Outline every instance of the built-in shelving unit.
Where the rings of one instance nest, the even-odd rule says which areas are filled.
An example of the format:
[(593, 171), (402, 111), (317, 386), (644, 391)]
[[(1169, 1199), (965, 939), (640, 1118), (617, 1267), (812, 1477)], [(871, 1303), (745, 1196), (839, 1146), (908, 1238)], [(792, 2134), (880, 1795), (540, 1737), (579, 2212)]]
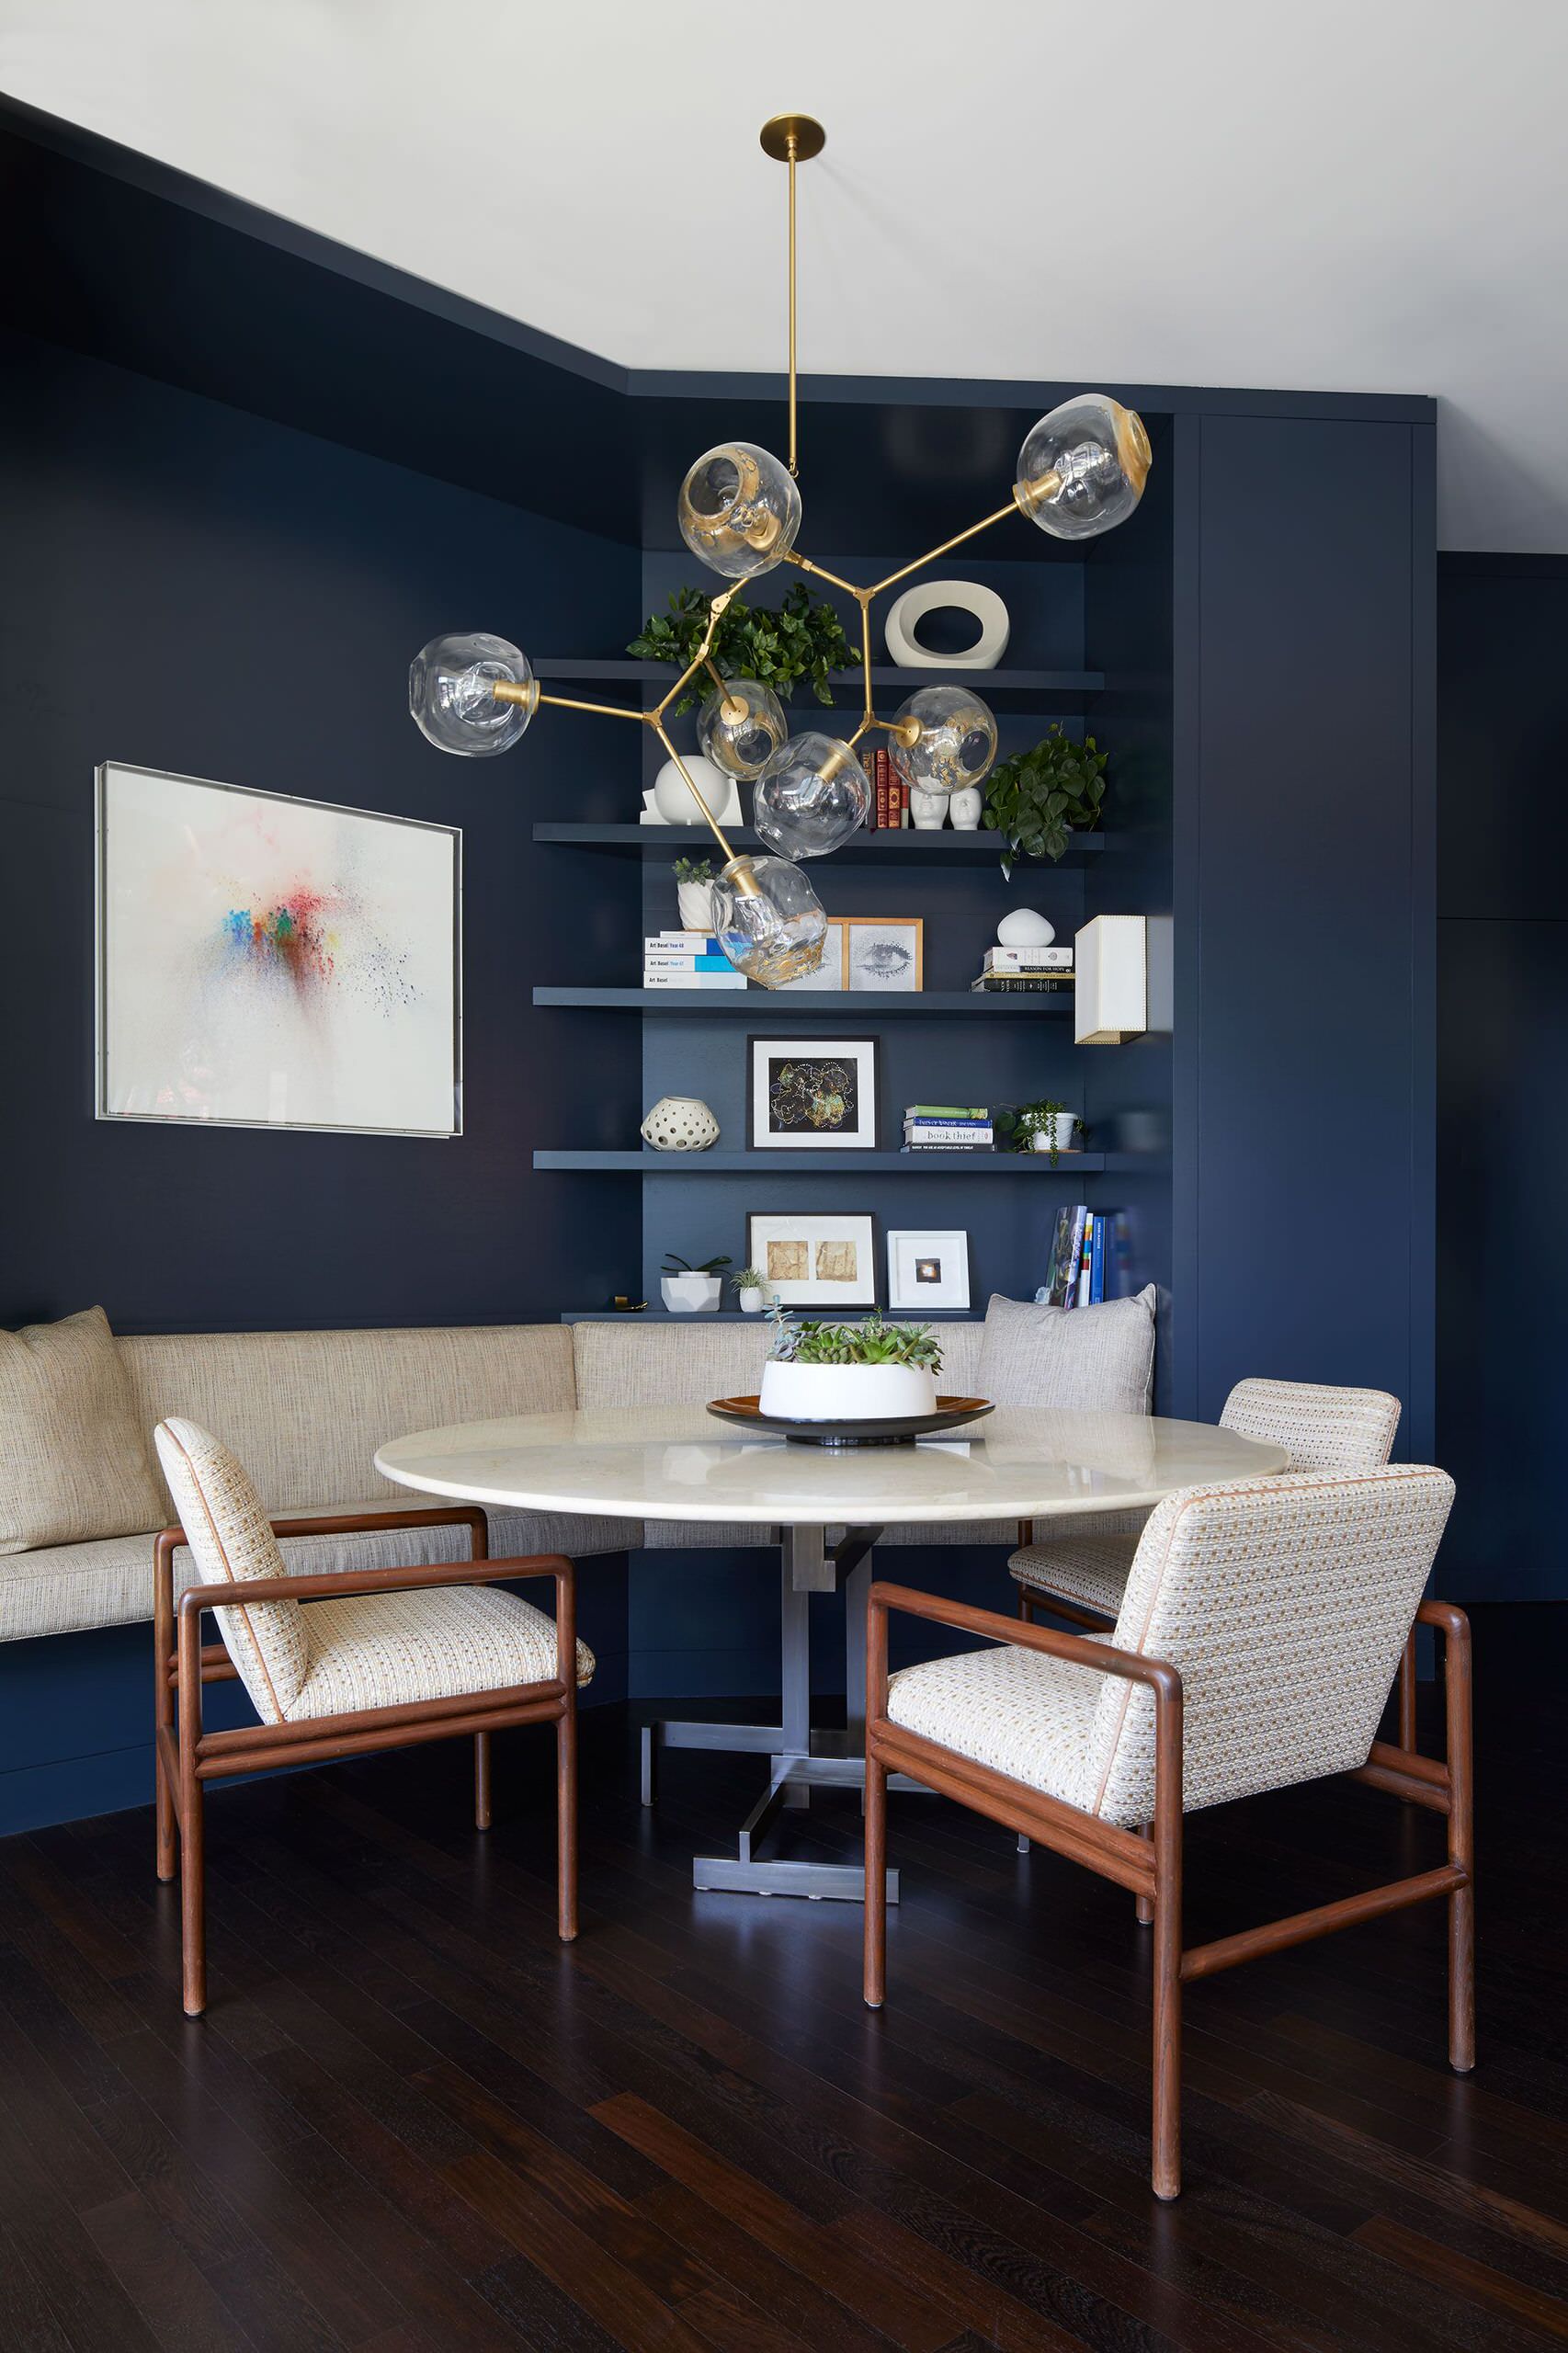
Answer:
[[(993, 831), (921, 830), (907, 828), (858, 833), (833, 853), (835, 865), (855, 862), (887, 863), (903, 858), (921, 865), (998, 865), (1002, 850), (1001, 838)], [(707, 827), (537, 820), (532, 830), (533, 842), (607, 851), (667, 861), (673, 853), (693, 847), (713, 847)], [(1097, 832), (1074, 835), (1058, 868), (1071, 868), (1099, 856), (1107, 847), (1107, 835)], [(765, 847), (754, 829), (732, 826), (729, 836), (738, 847)]]
[[(535, 986), (534, 1006), (631, 1012), (654, 1017), (694, 1015), (708, 1018), (755, 1020), (776, 1028), (782, 1019), (810, 1027), (824, 1018), (881, 1022), (891, 1018), (1072, 1017), (1074, 991), (1009, 993), (828, 991), (774, 992), (764, 989), (689, 991), (618, 987)], [(801, 1008), (784, 1017), (781, 1006)]]
[(540, 1150), (534, 1151), (532, 1165), (536, 1170), (665, 1176), (763, 1173), (769, 1178), (803, 1175), (819, 1183), (835, 1175), (923, 1176), (960, 1173), (967, 1176), (1011, 1176), (1037, 1183), (1051, 1177), (1063, 1184), (1073, 1184), (1081, 1175), (1103, 1173), (1105, 1155), (1083, 1152), (1062, 1154), (1054, 1172), (1044, 1154), (920, 1151), (912, 1153), (841, 1150), (708, 1151), (687, 1154), (607, 1150)]
[[(768, 1321), (764, 1313), (746, 1313), (739, 1311), (673, 1312), (650, 1306), (636, 1310), (603, 1309), (563, 1313), (558, 1320), (566, 1325), (586, 1323), (750, 1324), (762, 1326)], [(890, 1323), (911, 1322), (922, 1324), (938, 1322), (969, 1323), (982, 1320), (972, 1309), (920, 1310), (885, 1310), (885, 1320)], [(857, 1308), (833, 1312), (833, 1322), (851, 1324), (861, 1321), (873, 1311)]]

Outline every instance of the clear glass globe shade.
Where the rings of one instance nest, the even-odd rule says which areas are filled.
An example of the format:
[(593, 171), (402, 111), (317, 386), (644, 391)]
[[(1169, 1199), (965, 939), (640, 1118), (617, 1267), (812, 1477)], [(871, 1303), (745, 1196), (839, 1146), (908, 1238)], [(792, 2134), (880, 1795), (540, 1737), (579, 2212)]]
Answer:
[(770, 757), (788, 739), (788, 722), (778, 698), (763, 682), (748, 679), (726, 680), (703, 701), (697, 719), (697, 733), (703, 755), (725, 775), (744, 781), (755, 781)]
[[(523, 653), (506, 641), (483, 633), (445, 635), (427, 643), (411, 665), (409, 676), (410, 713), (430, 743), (446, 752), (465, 756), (487, 756), (506, 751), (525, 733), (535, 708), (532, 668)], [(530, 689), (528, 700), (496, 700), (492, 687), (498, 681)]]
[(792, 548), (801, 519), (800, 491), (786, 467), (760, 447), (737, 441), (710, 449), (696, 461), (683, 481), (677, 503), (677, 517), (684, 542), (704, 563), (729, 579), (752, 578), (775, 567)]
[(909, 697), (895, 716), (894, 730), (915, 723), (919, 731), (911, 744), (901, 742), (898, 732), (889, 732), (889, 748), (893, 766), (907, 784), (943, 793), (977, 786), (990, 770), (997, 752), (997, 726), (989, 706), (967, 687), (943, 685), (923, 688)]
[(812, 730), (786, 742), (767, 761), (757, 779), (754, 799), (754, 825), (767, 847), (792, 860), (829, 854), (867, 821), (873, 802), (872, 788), (858, 758), (845, 743)]
[(744, 855), (731, 861), (712, 886), (712, 923), (722, 949), (733, 966), (761, 984), (774, 989), (819, 968), (828, 921), (810, 881), (796, 864), (783, 858)]
[(1070, 540), (1096, 536), (1123, 522), (1138, 506), (1151, 463), (1150, 447), (1141, 416), (1105, 394), (1085, 393), (1059, 406), (1034, 425), (1021, 447), (1015, 492), (1017, 504), (1044, 532)]

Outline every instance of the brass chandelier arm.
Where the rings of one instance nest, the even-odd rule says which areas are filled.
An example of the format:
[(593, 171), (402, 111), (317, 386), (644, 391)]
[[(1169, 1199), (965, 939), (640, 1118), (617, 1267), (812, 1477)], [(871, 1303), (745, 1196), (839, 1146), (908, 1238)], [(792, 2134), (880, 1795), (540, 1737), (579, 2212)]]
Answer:
[(812, 561), (792, 548), (783, 557), (783, 561), (843, 590), (858, 601), (863, 601), (875, 593), (842, 578)]
[(791, 130), (787, 142), (788, 188), (788, 360), (789, 381), (789, 471), (792, 479), (798, 477), (797, 292), (796, 241), (796, 183), (799, 135)]
[(735, 583), (711, 599), (708, 624), (693, 660), (647, 716), (655, 724), (661, 722), (665, 711), (680, 694), (699, 670), (708, 664), (720, 620), (743, 584)]
[(735, 863), (735, 852), (720, 826), (699, 788), (691, 775), (658, 715), (654, 713), (648, 718), (661, 743), (680, 774), (703, 816), (724, 853), (727, 866)]
[[(538, 704), (590, 713), (622, 717), (643, 724), (647, 723), (647, 714), (641, 710), (617, 706), (611, 706), (540, 692), (536, 699)], [(497, 699), (506, 699), (502, 696), (497, 686)]]
[(1010, 497), (1008, 503), (971, 526), (928, 551), (920, 557), (883, 578), (864, 593), (869, 599), (879, 596), (943, 555), (1000, 522), (1021, 511), (1016, 497)]

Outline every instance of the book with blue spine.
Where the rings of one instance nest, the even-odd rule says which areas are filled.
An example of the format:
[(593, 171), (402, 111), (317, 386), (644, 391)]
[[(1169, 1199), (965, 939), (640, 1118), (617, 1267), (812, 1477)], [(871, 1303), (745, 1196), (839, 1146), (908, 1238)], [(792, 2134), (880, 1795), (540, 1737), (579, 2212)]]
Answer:
[(1095, 1219), (1093, 1227), (1090, 1268), (1089, 1304), (1102, 1303), (1104, 1300), (1106, 1228), (1106, 1219), (1103, 1213)]

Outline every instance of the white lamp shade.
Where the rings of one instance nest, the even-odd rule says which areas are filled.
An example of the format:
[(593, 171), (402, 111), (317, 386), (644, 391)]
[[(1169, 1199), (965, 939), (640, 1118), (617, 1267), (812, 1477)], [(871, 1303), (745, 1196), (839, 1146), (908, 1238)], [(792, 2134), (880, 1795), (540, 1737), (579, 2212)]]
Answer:
[(1074, 1039), (1078, 1044), (1117, 1044), (1128, 1036), (1143, 1032), (1148, 1027), (1146, 922), (1142, 915), (1099, 915), (1075, 934)]

